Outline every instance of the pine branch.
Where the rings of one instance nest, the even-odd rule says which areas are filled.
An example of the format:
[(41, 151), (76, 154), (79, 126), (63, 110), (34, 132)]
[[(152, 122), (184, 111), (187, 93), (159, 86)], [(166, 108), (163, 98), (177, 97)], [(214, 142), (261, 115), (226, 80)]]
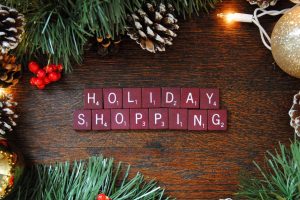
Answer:
[(256, 162), (255, 164), (260, 172), (261, 176), (259, 177), (246, 177), (241, 180), (240, 189), (238, 196), (246, 198), (255, 200), (259, 199), (268, 200), (293, 200), (300, 199), (300, 141), (296, 141), (291, 144), (288, 150), (284, 145), (280, 144), (279, 149), (279, 153), (276, 149), (274, 154), (268, 152), (268, 155), (265, 159), (267, 167), (266, 169), (261, 168)]
[(127, 170), (123, 171), (121, 162), (116, 167), (114, 164), (113, 159), (105, 159), (102, 157), (93, 157), (86, 161), (82, 161), (74, 162), (73, 166), (69, 162), (57, 164), (51, 166), (39, 165), (33, 167), (29, 170), (17, 189), (12, 196), (9, 197), (10, 200), (27, 200), (63, 200), (67, 199), (78, 200), (87, 200), (96, 199), (96, 196), (100, 193), (104, 193), (112, 199), (115, 200), (123, 200), (127, 199), (134, 200), (156, 200), (169, 199), (168, 197), (164, 197), (164, 190), (157, 186), (156, 181), (145, 182), (142, 174), (138, 173), (132, 179), (128, 178), (130, 167), (127, 167)]
[(214, 8), (216, 3), (222, 2), (222, 0), (167, 0), (176, 8), (176, 12), (180, 15), (182, 15), (185, 19), (187, 16), (191, 18), (192, 14), (197, 14), (198, 16), (201, 11), (205, 11), (207, 12), (210, 10), (208, 9)]
[[(126, 25), (127, 14), (141, 7), (145, 0), (54, 0), (0, 0), (1, 4), (13, 7), (17, 9), (25, 15), (26, 20), (25, 35), (23, 40), (16, 50), (19, 60), (27, 61), (32, 59), (39, 60), (41, 55), (45, 56), (45, 60), (55, 64), (63, 64), (66, 71), (70, 73), (73, 64), (81, 64), (83, 57), (83, 47), (88, 38), (94, 36), (104, 36), (108, 34), (113, 36), (123, 33)], [(180, 15), (186, 16), (190, 16), (194, 13), (198, 14), (203, 10), (208, 11), (209, 8), (213, 8), (215, 4), (222, 0), (156, 0), (157, 2), (164, 1), (168, 1), (173, 4)], [(48, 63), (41, 63), (45, 65)]]

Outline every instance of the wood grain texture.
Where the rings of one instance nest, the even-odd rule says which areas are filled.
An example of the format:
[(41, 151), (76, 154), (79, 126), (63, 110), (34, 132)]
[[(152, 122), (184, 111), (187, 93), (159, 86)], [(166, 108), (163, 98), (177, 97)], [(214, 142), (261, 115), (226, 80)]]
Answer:
[[(255, 7), (251, 6), (245, 1), (227, 0), (217, 6), (216, 10), (209, 15), (202, 15), (187, 21), (181, 20), (179, 33), (172, 47), (168, 48), (166, 53), (152, 54), (142, 50), (131, 40), (123, 40), (119, 55), (100, 59), (94, 52), (87, 52), (83, 66), (74, 66), (74, 72), (66, 76), (58, 83), (50, 86), (43, 92), (29, 86), (30, 73), (25, 73), (23, 80), (13, 92), (19, 104), (18, 110), (21, 115), (14, 139), (30, 162), (47, 163), (58, 161), (85, 159), (89, 156), (101, 154), (132, 165), (132, 172), (140, 171), (149, 178), (156, 178), (167, 190), (168, 194), (179, 199), (195, 199), (200, 200), (232, 197), (237, 188), (238, 176), (241, 171), (255, 171), (252, 160), (261, 161), (266, 151), (277, 145), (279, 141), (287, 143), (294, 133), (289, 124), (288, 111), (292, 102), (292, 97), (299, 89), (300, 80), (288, 76), (275, 66), (271, 53), (263, 47), (257, 28), (250, 24), (236, 24), (228, 25), (216, 17), (217, 13), (229, 10), (252, 13)], [(229, 110), (228, 132), (213, 132), (155, 131), (75, 132), (72, 128), (72, 112), (83, 107), (83, 90), (87, 87), (202, 87), (220, 88), (221, 107)], [(262, 23), (271, 31), (277, 19), (265, 17)], [(282, 8), (290, 5), (287, 1), (281, 0), (277, 8)]]

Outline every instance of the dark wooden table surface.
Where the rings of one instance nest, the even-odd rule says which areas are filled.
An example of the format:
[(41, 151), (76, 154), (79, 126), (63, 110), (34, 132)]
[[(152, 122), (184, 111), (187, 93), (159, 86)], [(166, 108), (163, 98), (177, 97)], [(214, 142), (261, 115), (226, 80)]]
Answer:
[[(292, 97), (299, 88), (299, 80), (289, 76), (273, 65), (272, 54), (262, 45), (257, 28), (251, 24), (235, 24), (229, 25), (216, 17), (217, 13), (228, 11), (252, 13), (255, 7), (249, 5), (246, 1), (226, 0), (208, 15), (202, 15), (186, 21), (181, 20), (179, 34), (172, 47), (168, 48), (166, 53), (152, 54), (142, 50), (132, 41), (125, 39), (117, 56), (100, 58), (93, 52), (87, 53), (83, 66), (74, 66), (74, 72), (66, 76), (59, 82), (42, 91), (32, 88), (29, 84), (30, 74), (25, 73), (24, 78), (14, 91), (16, 99), (19, 103), (18, 110), (21, 116), (14, 137), (16, 142), (30, 162), (46, 163), (87, 158), (90, 156), (101, 154), (132, 165), (132, 173), (140, 171), (149, 178), (156, 178), (167, 190), (168, 194), (179, 199), (213, 199), (232, 197), (237, 188), (238, 176), (241, 171), (255, 171), (252, 160), (262, 161), (265, 151), (274, 148), (279, 142), (287, 143), (293, 136), (293, 131), (289, 124), (288, 111), (292, 102)], [(227, 132), (148, 131), (86, 132), (75, 132), (72, 127), (72, 114), (74, 110), (83, 107), (83, 89), (87, 87), (160, 87), (164, 86), (221, 88), (221, 107), (229, 110), (229, 127)], [(262, 22), (270, 32), (278, 18), (266, 17)], [(276, 8), (291, 6), (286, 0), (282, 0)]]

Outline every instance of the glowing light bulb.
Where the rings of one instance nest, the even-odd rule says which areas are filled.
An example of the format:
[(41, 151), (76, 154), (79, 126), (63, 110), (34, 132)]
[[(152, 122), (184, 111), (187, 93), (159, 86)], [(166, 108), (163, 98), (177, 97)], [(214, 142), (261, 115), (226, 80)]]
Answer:
[(253, 16), (252, 14), (236, 13), (229, 13), (223, 14), (225, 13), (221, 13), (217, 15), (219, 17), (223, 19), (228, 23), (237, 22), (241, 22), (252, 23), (253, 21)]

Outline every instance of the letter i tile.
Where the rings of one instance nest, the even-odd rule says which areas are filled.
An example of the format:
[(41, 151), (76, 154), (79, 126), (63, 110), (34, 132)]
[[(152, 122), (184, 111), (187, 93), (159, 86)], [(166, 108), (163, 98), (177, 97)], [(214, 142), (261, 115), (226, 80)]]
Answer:
[(169, 109), (169, 129), (174, 130), (187, 130), (188, 124), (188, 113), (187, 109)]

